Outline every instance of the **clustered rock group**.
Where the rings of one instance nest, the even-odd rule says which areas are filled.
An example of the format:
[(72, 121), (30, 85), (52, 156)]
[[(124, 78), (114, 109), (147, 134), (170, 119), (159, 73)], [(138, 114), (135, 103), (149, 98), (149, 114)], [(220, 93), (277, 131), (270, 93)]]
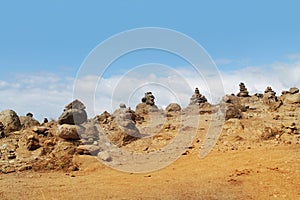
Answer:
[[(77, 99), (66, 105), (61, 115), (57, 120), (49, 120), (45, 118), (43, 124), (35, 119), (32, 113), (20, 117), (12, 110), (5, 110), (0, 113), (0, 173), (8, 173), (17, 171), (32, 170), (79, 170), (77, 164), (72, 162), (73, 155), (95, 155), (101, 160), (108, 162), (112, 161), (109, 152), (106, 151), (107, 139), (118, 147), (123, 147), (142, 138), (143, 134), (139, 127), (146, 126), (147, 122), (151, 119), (151, 114), (155, 113), (158, 116), (164, 116), (171, 119), (173, 117), (179, 115), (210, 115), (221, 110), (225, 116), (226, 122), (224, 130), (229, 134), (233, 128), (226, 125), (230, 124), (240, 131), (244, 130), (243, 126), (240, 121), (235, 121), (242, 119), (249, 119), (257, 117), (262, 113), (267, 112), (271, 113), (274, 120), (285, 120), (285, 122), (280, 124), (276, 122), (268, 126), (264, 125), (260, 134), (261, 139), (274, 138), (278, 140), (286, 136), (281, 136), (285, 134), (294, 135), (299, 135), (299, 129), (296, 121), (297, 117), (293, 117), (291, 113), (297, 113), (300, 108), (300, 96), (299, 89), (294, 87), (287, 91), (283, 91), (281, 96), (277, 96), (271, 87), (267, 87), (264, 94), (258, 94), (250, 95), (244, 83), (240, 83), (237, 95), (232, 94), (224, 96), (221, 103), (214, 105), (210, 104), (204, 95), (202, 95), (197, 87), (194, 93), (191, 97), (189, 105), (183, 109), (176, 103), (172, 103), (165, 108), (165, 110), (159, 109), (155, 103), (155, 96), (150, 92), (146, 92), (134, 111), (121, 102), (120, 108), (111, 114), (106, 111), (92, 119), (88, 119), (85, 105)], [(165, 132), (177, 129), (175, 125), (170, 124), (160, 126)]]

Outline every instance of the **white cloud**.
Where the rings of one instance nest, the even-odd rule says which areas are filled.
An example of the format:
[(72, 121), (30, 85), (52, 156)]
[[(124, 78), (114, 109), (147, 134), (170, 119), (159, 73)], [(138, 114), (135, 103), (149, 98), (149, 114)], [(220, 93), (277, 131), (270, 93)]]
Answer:
[[(100, 78), (92, 75), (83, 77), (77, 80), (76, 94), (74, 97), (79, 97), (86, 104), (90, 117), (101, 113), (105, 110), (112, 112), (122, 102), (134, 108), (146, 91), (152, 91), (156, 98), (157, 106), (164, 107), (173, 102), (178, 102), (184, 107), (188, 105), (191, 96), (195, 87), (199, 87), (201, 93), (207, 96), (209, 100), (223, 93), (222, 88), (218, 88), (213, 85), (209, 88), (206, 83), (204, 78), (196, 74), (195, 70), (186, 68), (178, 69), (162, 69), (160, 65), (160, 68), (154, 68), (146, 73), (142, 68), (130, 72), (123, 76), (116, 76), (108, 78)], [(24, 115), (28, 112), (33, 112), (36, 118), (41, 120), (45, 117), (57, 119), (63, 109), (63, 107), (71, 101), (73, 97), (73, 86), (74, 79), (69, 77), (63, 77), (53, 74), (20, 74), (7, 80), (0, 80), (0, 110), (9, 109), (13, 109), (20, 115)], [(300, 62), (296, 61), (292, 63), (275, 63), (268, 66), (251, 66), (242, 69), (231, 71), (221, 72), (221, 79), (223, 83), (226, 94), (237, 93), (239, 88), (238, 86), (240, 82), (244, 82), (250, 93), (263, 92), (267, 86), (272, 86), (279, 96), (282, 90), (286, 90), (293, 86), (300, 87)], [(211, 80), (218, 81), (217, 76), (211, 76)]]

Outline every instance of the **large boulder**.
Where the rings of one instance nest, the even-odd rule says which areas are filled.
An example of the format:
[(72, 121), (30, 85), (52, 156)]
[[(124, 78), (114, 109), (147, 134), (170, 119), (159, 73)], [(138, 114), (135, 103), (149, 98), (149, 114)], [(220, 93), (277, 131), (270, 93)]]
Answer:
[(81, 124), (87, 121), (87, 114), (85, 110), (74, 109), (71, 109), (64, 111), (60, 117), (59, 116), (58, 123), (61, 124), (68, 124), (72, 125), (77, 124)]
[(40, 123), (35, 119), (30, 116), (21, 116), (19, 117), (22, 128), (27, 128), (35, 126), (40, 126)]
[(11, 110), (5, 110), (1, 112), (0, 113), (0, 123), (1, 121), (4, 127), (4, 134), (7, 134), (11, 132), (17, 131), (21, 129), (21, 125), (20, 120), (18, 116), (15, 111)]
[(291, 94), (291, 93), (289, 94), (285, 94), (283, 97), (283, 103), (286, 104), (296, 104), (300, 103), (300, 93)]
[(65, 124), (58, 126), (58, 136), (64, 139), (69, 140), (78, 140), (80, 139), (80, 135), (84, 133), (85, 129), (81, 126), (75, 125)]

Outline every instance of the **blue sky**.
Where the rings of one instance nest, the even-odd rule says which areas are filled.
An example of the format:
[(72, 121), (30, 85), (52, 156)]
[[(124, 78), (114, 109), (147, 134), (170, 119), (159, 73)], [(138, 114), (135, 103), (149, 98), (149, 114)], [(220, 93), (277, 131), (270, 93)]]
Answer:
[[(0, 81), (10, 84), (13, 81), (17, 82), (17, 77), (28, 74), (33, 74), (55, 76), (66, 81), (66, 77), (75, 77), (78, 69), (89, 52), (104, 40), (115, 34), (130, 29), (144, 27), (159, 27), (173, 29), (189, 36), (202, 45), (216, 62), (220, 70), (227, 72), (237, 70), (242, 70), (250, 66), (254, 66), (266, 69), (277, 63), (294, 64), (293, 60), (299, 58), (300, 50), (299, 1), (235, 1), (231, 0), (225, 1), (200, 1), (194, 0), (188, 1), (128, 0), (92, 1), (59, 0), (45, 1), (35, 0), (17, 1), (0, 1)], [(122, 66), (117, 66), (116, 70), (122, 71), (122, 67), (131, 64), (134, 60), (126, 59)], [(147, 57), (137, 56), (141, 63), (150, 61)], [(18, 109), (21, 103), (12, 103), (12, 107)], [(157, 58), (159, 59), (168, 59), (172, 60), (170, 56)], [(180, 64), (174, 61), (173, 66)]]

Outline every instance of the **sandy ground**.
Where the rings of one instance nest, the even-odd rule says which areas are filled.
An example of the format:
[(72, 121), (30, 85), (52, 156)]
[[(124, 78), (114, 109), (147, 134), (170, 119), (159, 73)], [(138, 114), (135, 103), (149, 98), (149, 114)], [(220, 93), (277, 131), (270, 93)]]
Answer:
[(50, 172), (40, 173), (31, 171), (7, 174), (0, 174), (0, 199), (112, 199), (300, 199), (300, 145), (296, 145), (281, 144), (279, 145), (265, 145), (260, 147), (244, 150), (235, 150), (224, 152), (215, 151), (211, 153), (204, 159), (198, 159), (198, 148), (193, 149), (190, 154), (183, 156), (174, 163), (164, 169), (150, 173), (144, 174), (132, 174), (120, 172), (109, 168), (101, 164), (95, 159), (89, 156), (78, 156), (75, 161), (81, 164), (81, 170), (72, 173), (54, 172)]

